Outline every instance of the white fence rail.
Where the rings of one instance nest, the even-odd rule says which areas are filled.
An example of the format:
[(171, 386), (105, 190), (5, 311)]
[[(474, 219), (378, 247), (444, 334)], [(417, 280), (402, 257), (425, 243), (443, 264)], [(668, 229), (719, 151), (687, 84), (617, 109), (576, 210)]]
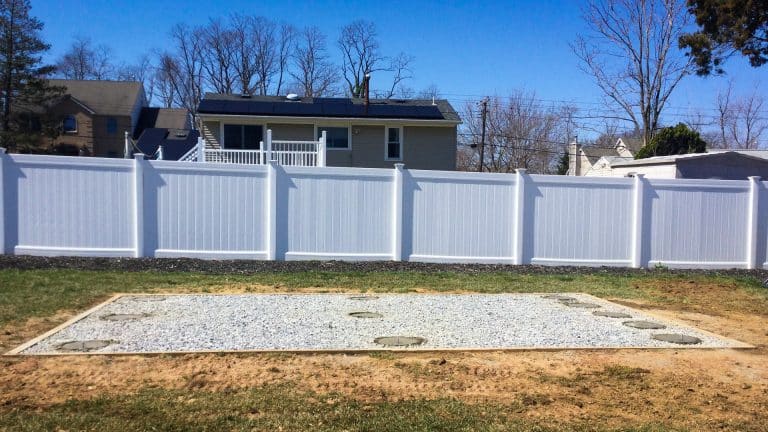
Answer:
[(4, 254), (185, 257), (295, 260), (303, 259), (383, 260), (646, 267), (657, 265), (693, 268), (768, 268), (768, 183), (753, 178), (743, 181), (701, 180), (650, 180), (643, 178), (592, 178), (528, 175), (522, 170), (512, 175), (408, 170), (399, 165), (394, 169), (368, 169), (280, 166), (276, 163), (256, 166), (159, 161), (19, 155), (6, 155), (0, 150), (0, 223), (0, 245)]

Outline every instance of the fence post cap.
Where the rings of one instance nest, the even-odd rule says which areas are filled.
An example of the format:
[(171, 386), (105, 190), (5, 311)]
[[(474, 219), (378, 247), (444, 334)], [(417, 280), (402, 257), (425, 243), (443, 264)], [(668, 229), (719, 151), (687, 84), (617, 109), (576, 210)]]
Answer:
[(2, 147), (0, 147), (0, 155), (2, 154), (6, 154), (6, 148)]
[(268, 160), (268, 165), (275, 168), (280, 165), (279, 164), (277, 160), (270, 160), (269, 162)]
[(139, 152), (133, 154), (135, 160), (136, 159), (144, 160), (146, 154)]
[(395, 163), (394, 165), (395, 169), (399, 170), (403, 170), (405, 165), (404, 163)]
[(527, 173), (527, 169), (525, 168), (517, 168), (515, 170), (517, 174), (525, 174)]
[[(761, 181), (762, 177), (760, 176), (748, 176), (748, 180), (752, 181), (753, 182), (757, 182)], [(0, 148), (0, 153), (1, 153), (3, 149)]]

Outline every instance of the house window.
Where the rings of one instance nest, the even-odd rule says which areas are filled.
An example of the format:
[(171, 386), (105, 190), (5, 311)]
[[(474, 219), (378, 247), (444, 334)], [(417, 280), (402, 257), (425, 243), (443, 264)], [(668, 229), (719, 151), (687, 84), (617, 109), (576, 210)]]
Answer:
[(386, 130), (386, 160), (402, 160), (402, 129), (398, 127), (387, 127)]
[(228, 149), (244, 149), (255, 150), (260, 148), (260, 143), (263, 139), (263, 127), (260, 125), (244, 125), (224, 124), (224, 135), (223, 148)]
[(349, 149), (349, 127), (333, 127), (317, 126), (317, 134), (318, 140), (321, 136), (323, 131), (326, 131), (326, 148), (331, 149)]
[(107, 125), (106, 123), (107, 133), (111, 135), (118, 133), (117, 132), (117, 121), (115, 118), (111, 117), (107, 119)]
[(77, 133), (77, 118), (73, 115), (66, 115), (62, 122), (62, 131), (65, 133)]

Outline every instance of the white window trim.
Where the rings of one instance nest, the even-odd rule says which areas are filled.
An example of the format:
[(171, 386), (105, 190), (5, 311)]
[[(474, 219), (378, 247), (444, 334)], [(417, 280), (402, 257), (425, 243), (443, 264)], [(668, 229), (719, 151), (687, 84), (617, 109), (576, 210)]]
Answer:
[[(403, 161), (403, 155), (404, 145), (403, 126), (395, 126), (391, 127), (386, 125), (384, 135), (384, 161)], [(389, 129), (398, 129), (399, 145), (399, 158), (388, 158), (389, 134)]]
[(266, 136), (267, 130), (266, 123), (258, 123), (236, 122), (219, 122), (220, 142), (218, 147), (222, 150), (226, 150), (225, 143), (225, 135), (224, 131), (225, 129), (225, 125), (248, 126), (262, 126), (262, 138), (261, 142), (263, 142)]
[(321, 127), (336, 127), (340, 128), (343, 127), (347, 128), (348, 134), (348, 146), (345, 148), (340, 148), (336, 147), (332, 148), (326, 145), (326, 151), (352, 151), (352, 127), (351, 123), (344, 123), (324, 122), (322, 123), (314, 123), (314, 135), (315, 139), (318, 139), (318, 131), (323, 129)]

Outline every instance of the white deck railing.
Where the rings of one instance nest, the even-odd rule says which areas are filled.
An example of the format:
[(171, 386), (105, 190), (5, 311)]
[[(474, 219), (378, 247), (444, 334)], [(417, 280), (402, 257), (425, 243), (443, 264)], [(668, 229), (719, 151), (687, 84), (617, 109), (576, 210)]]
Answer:
[(204, 140), (199, 137), (197, 146), (179, 159), (181, 161), (192, 161), (212, 163), (265, 165), (271, 161), (276, 161), (278, 165), (291, 166), (325, 166), (326, 132), (324, 131), (318, 141), (298, 141), (272, 140), (272, 131), (267, 129), (266, 139), (260, 142), (260, 148), (253, 150), (225, 149), (206, 149)]

